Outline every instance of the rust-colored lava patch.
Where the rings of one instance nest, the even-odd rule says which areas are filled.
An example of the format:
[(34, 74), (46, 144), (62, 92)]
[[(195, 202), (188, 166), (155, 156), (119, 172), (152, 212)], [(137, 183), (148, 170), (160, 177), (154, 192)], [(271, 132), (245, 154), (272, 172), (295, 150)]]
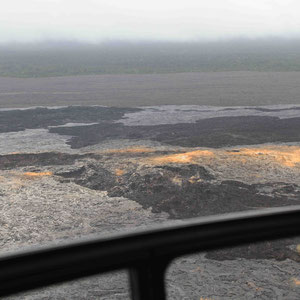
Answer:
[(294, 286), (296, 286), (300, 287), (300, 279), (296, 278), (292, 278), (292, 282)]
[(156, 164), (162, 164), (175, 163), (182, 164), (191, 163), (198, 159), (198, 158), (205, 157), (213, 157), (215, 156), (214, 152), (206, 150), (197, 150), (193, 151), (181, 153), (168, 155), (157, 156), (153, 158), (149, 159), (149, 162)]
[(22, 174), (25, 178), (38, 178), (46, 176), (50, 176), (54, 174), (51, 172), (26, 172)]
[(255, 283), (251, 281), (247, 281), (246, 284), (250, 287), (256, 290), (257, 291), (262, 291), (262, 288), (258, 287)]
[(107, 151), (106, 152), (106, 153), (111, 154), (132, 154), (147, 153), (154, 152), (155, 150), (151, 148), (145, 147), (132, 147), (128, 148), (114, 149)]
[(247, 148), (242, 148), (236, 151), (228, 152), (230, 156), (237, 156), (243, 159), (248, 158), (252, 158), (260, 160), (264, 160), (268, 159), (275, 162), (287, 167), (295, 167), (300, 161), (300, 146), (267, 146), (269, 147)]
[(247, 148), (240, 148), (232, 150), (221, 149), (207, 150), (198, 150), (168, 155), (162, 155), (151, 158), (147, 161), (154, 164), (164, 164), (175, 163), (179, 164), (196, 163), (199, 159), (203, 160), (208, 159), (216, 162), (219, 160), (233, 162), (231, 163), (237, 162), (245, 164), (253, 162), (260, 163), (276, 163), (284, 167), (288, 167), (292, 168), (300, 164), (300, 146), (263, 146), (265, 147)]
[(121, 169), (117, 168), (119, 169), (115, 169), (115, 175), (117, 176), (121, 176), (125, 174), (125, 170)]

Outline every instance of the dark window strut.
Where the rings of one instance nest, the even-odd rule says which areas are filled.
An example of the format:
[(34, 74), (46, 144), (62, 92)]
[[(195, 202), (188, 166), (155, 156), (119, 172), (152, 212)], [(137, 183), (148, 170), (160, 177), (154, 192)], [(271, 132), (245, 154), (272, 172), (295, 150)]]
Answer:
[(245, 244), (267, 240), (272, 240), (300, 235), (300, 206), (289, 207), (237, 213), (196, 219), (180, 222), (179, 225), (164, 226), (145, 231), (136, 231), (132, 233), (72, 242), (64, 245), (40, 248), (35, 250), (25, 251), (0, 257), (0, 296), (5, 296), (52, 284), (59, 283), (105, 272), (123, 269), (129, 269), (132, 295), (133, 300), (162, 300), (166, 299), (164, 278), (167, 267), (174, 258), (183, 255), (198, 252), (237, 246)]

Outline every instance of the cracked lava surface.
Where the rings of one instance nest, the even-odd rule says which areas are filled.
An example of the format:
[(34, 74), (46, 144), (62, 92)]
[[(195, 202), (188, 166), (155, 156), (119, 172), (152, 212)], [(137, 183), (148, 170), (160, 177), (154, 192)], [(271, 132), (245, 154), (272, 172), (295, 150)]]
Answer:
[[(207, 119), (200, 107), (190, 107), (193, 123), (137, 125), (137, 121), (144, 109), (70, 107), (66, 108), (1, 111), (0, 124), (0, 170), (1, 248), (3, 253), (24, 247), (52, 242), (57, 243), (92, 234), (107, 234), (141, 227), (146, 228), (166, 222), (178, 222), (182, 219), (239, 211), (300, 204), (300, 117), (296, 108), (282, 108), (282, 118), (280, 118), (280, 108), (276, 108), (276, 117), (270, 115), (274, 108), (269, 108), (268, 116), (261, 115), (262, 109), (252, 110), (252, 115), (239, 116), (237, 108), (233, 116), (222, 116), (213, 120), (210, 112)], [(190, 256), (178, 259), (170, 267), (166, 280), (170, 299), (272, 299), (299, 299), (300, 262), (299, 239), (286, 239)], [(17, 299), (128, 299), (126, 272), (119, 272), (31, 292), (22, 295)], [(188, 117), (187, 107), (178, 106), (176, 111), (172, 106), (172, 116), (184, 109), (184, 123)], [(144, 116), (155, 119), (155, 110), (145, 109)], [(251, 131), (259, 124), (262, 134), (257, 137)], [(288, 109), (293, 111), (292, 119), (286, 117)], [(157, 114), (168, 109), (157, 107)], [(39, 116), (33, 121), (33, 115)], [(263, 134), (266, 142), (262, 143)], [(243, 126), (245, 122), (250, 126)]]

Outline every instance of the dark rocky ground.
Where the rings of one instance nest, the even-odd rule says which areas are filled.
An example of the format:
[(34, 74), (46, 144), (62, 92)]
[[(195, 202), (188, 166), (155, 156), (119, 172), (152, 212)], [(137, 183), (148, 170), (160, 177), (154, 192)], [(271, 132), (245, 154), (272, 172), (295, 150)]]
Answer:
[[(189, 147), (211, 147), (215, 148), (238, 145), (252, 145), (264, 143), (285, 142), (300, 142), (300, 107), (280, 108), (275, 109), (262, 107), (249, 109), (248, 115), (237, 116), (239, 109), (230, 108), (236, 113), (231, 116), (224, 116), (224, 109), (219, 112), (219, 117), (213, 117), (209, 115), (209, 110), (202, 109), (198, 114), (207, 112), (208, 117), (199, 119), (192, 123), (181, 122), (177, 124), (159, 124), (150, 126), (140, 125), (127, 126), (119, 122), (134, 117), (135, 113), (140, 113), (142, 109), (127, 108), (89, 107), (74, 106), (65, 108), (53, 109), (41, 108), (22, 110), (0, 111), (0, 132), (9, 132), (22, 131), (26, 129), (34, 129), (49, 128), (49, 133), (72, 136), (68, 143), (73, 148), (80, 148), (97, 144), (104, 141), (116, 139), (151, 140), (170, 145)], [(186, 109), (178, 109), (177, 115), (186, 114)], [(282, 114), (283, 118), (272, 116), (273, 112)], [(74, 124), (71, 126), (61, 126), (65, 124)], [(198, 113), (191, 108), (191, 113)], [(262, 116), (260, 112), (266, 112)], [(92, 124), (87, 126), (84, 124)]]
[(112, 124), (106, 123), (88, 126), (65, 127), (51, 128), (49, 132), (72, 136), (69, 142), (72, 148), (79, 148), (99, 143), (109, 139), (147, 139), (171, 145), (190, 147), (222, 147), (240, 145), (253, 145), (262, 143), (283, 142), (300, 142), (300, 118), (280, 119), (276, 117), (244, 116), (240, 117), (223, 117), (200, 120), (195, 123), (170, 124), (150, 126), (127, 126), (117, 123)]
[[(131, 199), (139, 203), (145, 208), (151, 207), (153, 212), (167, 212), (171, 218), (180, 219), (241, 211), (245, 211), (252, 207), (261, 208), (300, 204), (300, 187), (295, 184), (284, 183), (248, 184), (240, 181), (230, 180), (226, 180), (222, 181), (218, 180), (203, 167), (196, 164), (189, 164), (182, 166), (156, 166), (147, 167), (137, 170), (131, 170), (123, 174), (118, 176), (112, 173), (109, 169), (103, 168), (103, 162), (99, 162), (91, 163), (78, 169), (55, 174), (61, 176), (68, 181), (71, 180), (80, 185), (97, 190), (104, 190), (108, 192), (108, 196), (113, 197), (123, 197)], [(269, 196), (260, 192), (266, 187), (271, 188), (272, 192)]]
[[(53, 109), (44, 108), (12, 111), (0, 111), (0, 208), (2, 212), (1, 244), (3, 252), (19, 247), (76, 237), (93, 233), (97, 234), (152, 225), (169, 220), (180, 223), (180, 219), (254, 209), (300, 204), (300, 171), (299, 167), (300, 111), (297, 106), (289, 107), (261, 107), (250, 109), (236, 108), (220, 109), (217, 113), (221, 116), (212, 118), (212, 108), (176, 107), (168, 124), (161, 124), (153, 117), (154, 126), (145, 125), (146, 117), (139, 120), (139, 114), (147, 114), (147, 109), (92, 107), (73, 107)], [(299, 299), (299, 240), (288, 239), (208, 253), (180, 259), (174, 262), (168, 273), (167, 283), (171, 299), (198, 299), (202, 297), (216, 299)], [(96, 278), (24, 295), (19, 299), (127, 299), (125, 276), (116, 275), (102, 278), (103, 286)], [(40, 151), (41, 138), (33, 139), (35, 133), (49, 137), (42, 146), (48, 151)], [(149, 109), (151, 117), (162, 112), (160, 107)], [(244, 151), (241, 145), (247, 145), (248, 149), (256, 149), (253, 156)], [(29, 142), (23, 148), (18, 145), (27, 138)], [(193, 123), (185, 122), (189, 114)], [(174, 124), (174, 115), (181, 121)], [(167, 118), (168, 108), (163, 108)], [(267, 142), (277, 144), (263, 145)], [(235, 114), (228, 116), (228, 112)]]
[(21, 131), (27, 129), (47, 128), (49, 126), (56, 126), (74, 122), (79, 123), (104, 123), (108, 121), (111, 123), (114, 120), (121, 119), (125, 113), (140, 111), (139, 109), (127, 108), (113, 108), (94, 106), (96, 107), (84, 107), (74, 106), (72, 107), (62, 107), (59, 109), (39, 108), (23, 110), (16, 110), (0, 111), (0, 132), (4, 132)]

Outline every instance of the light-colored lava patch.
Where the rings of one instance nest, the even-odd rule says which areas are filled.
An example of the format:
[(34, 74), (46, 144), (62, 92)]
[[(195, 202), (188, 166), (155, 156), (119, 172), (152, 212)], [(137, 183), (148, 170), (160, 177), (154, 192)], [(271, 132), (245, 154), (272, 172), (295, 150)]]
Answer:
[(134, 201), (120, 197), (109, 197), (105, 191), (98, 191), (83, 187), (74, 183), (57, 181), (54, 176), (47, 176), (48, 171), (40, 172), (36, 180), (28, 180), (21, 171), (0, 170), (1, 179), (0, 184), (1, 211), (0, 242), (1, 252), (27, 245), (38, 244), (58, 240), (71, 239), (90, 234), (100, 234), (133, 228), (146, 226), (163, 222), (167, 219), (168, 215), (164, 213), (153, 214), (150, 209), (145, 209), (139, 204)]
[(49, 151), (70, 152), (76, 152), (76, 150), (71, 149), (67, 142), (70, 138), (70, 136), (62, 135), (55, 133), (50, 133), (47, 129), (25, 129), (24, 131), (12, 132), (8, 132), (0, 133), (0, 155), (11, 154), (16, 153), (26, 153), (45, 152)]

